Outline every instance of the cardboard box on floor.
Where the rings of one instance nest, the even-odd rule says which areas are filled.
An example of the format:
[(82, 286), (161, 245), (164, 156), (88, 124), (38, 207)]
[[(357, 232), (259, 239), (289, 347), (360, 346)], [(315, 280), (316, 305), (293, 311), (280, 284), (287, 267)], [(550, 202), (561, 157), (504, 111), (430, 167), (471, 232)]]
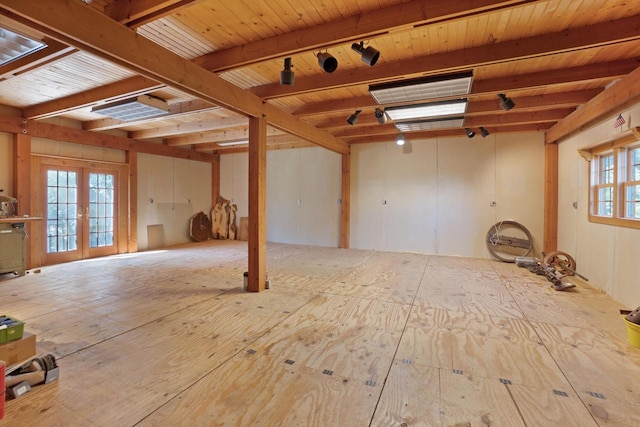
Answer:
[(6, 363), (6, 366), (10, 366), (28, 359), (36, 355), (36, 335), (24, 332), (23, 336), (21, 339), (10, 341), (4, 344), (0, 345), (0, 359)]

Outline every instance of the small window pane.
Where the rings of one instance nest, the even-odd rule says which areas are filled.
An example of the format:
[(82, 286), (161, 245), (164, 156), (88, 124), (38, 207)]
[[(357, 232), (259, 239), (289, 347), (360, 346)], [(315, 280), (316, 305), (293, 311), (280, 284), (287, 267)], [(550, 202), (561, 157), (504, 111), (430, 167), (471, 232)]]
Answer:
[(604, 216), (612, 216), (613, 212), (613, 208), (612, 187), (605, 187), (598, 190), (598, 209), (597, 214)]
[(631, 157), (630, 155), (631, 160), (630, 171), (631, 171), (630, 178), (633, 181), (640, 181), (640, 148), (636, 148), (631, 151)]
[(614, 158), (612, 154), (607, 156), (602, 157), (601, 184), (609, 184), (613, 183), (614, 173), (614, 161), (613, 163)]
[(57, 180), (58, 176), (57, 171), (52, 170), (48, 170), (47, 173), (47, 185), (50, 186), (57, 186)]
[(636, 219), (640, 219), (640, 185), (631, 185), (627, 187), (626, 202), (626, 217)]

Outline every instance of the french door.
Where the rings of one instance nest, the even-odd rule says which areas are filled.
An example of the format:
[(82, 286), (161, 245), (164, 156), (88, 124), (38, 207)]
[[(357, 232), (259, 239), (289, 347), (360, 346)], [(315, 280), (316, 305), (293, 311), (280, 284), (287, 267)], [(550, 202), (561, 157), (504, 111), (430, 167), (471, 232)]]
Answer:
[(51, 264), (113, 254), (117, 253), (118, 225), (118, 173), (112, 170), (95, 168), (73, 167), (61, 165), (43, 165), (43, 191), (46, 201), (43, 211), (45, 215), (44, 222), (46, 251), (43, 255), (44, 264)]

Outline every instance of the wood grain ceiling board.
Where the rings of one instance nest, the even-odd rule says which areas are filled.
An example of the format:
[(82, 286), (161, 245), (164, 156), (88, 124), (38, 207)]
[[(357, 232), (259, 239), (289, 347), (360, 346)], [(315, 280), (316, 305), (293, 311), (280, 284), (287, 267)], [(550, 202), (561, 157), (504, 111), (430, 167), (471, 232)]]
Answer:
[[(349, 140), (357, 138), (360, 129), (363, 137), (375, 131), (369, 116), (375, 106), (368, 93), (369, 82), (395, 81), (419, 75), (435, 75), (455, 69), (470, 69), (475, 75), (469, 104), (492, 102), (497, 92), (508, 91), (515, 97), (529, 97), (589, 90), (600, 90), (640, 65), (640, 3), (621, 0), (554, 0), (510, 1), (472, 0), (463, 3), (467, 10), (459, 10), (462, 3), (439, 0), (427, 2), (404, 0), (318, 1), (182, 0), (92, 0), (85, 3), (102, 12), (136, 10), (136, 17), (145, 15), (144, 8), (148, 7), (148, 18), (138, 25), (133, 17), (119, 16), (120, 22), (128, 23), (132, 30), (185, 59), (215, 67), (221, 64), (220, 77), (240, 88), (269, 98), (269, 104), (328, 130), (341, 128), (349, 110), (364, 109), (360, 125), (349, 128)], [(83, 92), (130, 78), (134, 73), (84, 52), (80, 52), (0, 82), (0, 104), (24, 108), (74, 94), (81, 100)], [(230, 115), (223, 110), (207, 110), (136, 123), (107, 123), (87, 107), (80, 106), (60, 114), (65, 117), (83, 121), (85, 129), (119, 129), (136, 132), (158, 129), (183, 129), (185, 139), (195, 129), (210, 126), (211, 120), (223, 120)], [(175, 106), (196, 102), (192, 96), (170, 86), (148, 91)], [(351, 43), (362, 40), (381, 51), (380, 61), (373, 67), (368, 67), (351, 48)], [(291, 88), (278, 85), (284, 57), (292, 57), (297, 82)], [(319, 51), (327, 51), (338, 59), (338, 70), (332, 74), (322, 73), (315, 57)], [(181, 7), (158, 16), (154, 15), (158, 10), (178, 3)], [(366, 38), (342, 36), (359, 31), (369, 32)], [(543, 47), (556, 44), (556, 52), (545, 54)], [(576, 34), (595, 45), (581, 46)], [(564, 70), (572, 70), (572, 78), (560, 76)], [(264, 57), (254, 62), (244, 58), (259, 57), (262, 49)], [(530, 54), (518, 57), (518, 46)], [(503, 129), (517, 130), (515, 125), (504, 124)], [(495, 58), (482, 63), (481, 54)], [(345, 23), (344, 29), (331, 25), (335, 22)], [(514, 57), (501, 54), (508, 48)], [(402, 13), (413, 9), (415, 17)], [(459, 61), (453, 69), (449, 61)], [(31, 33), (41, 36), (40, 28)], [(609, 36), (619, 38), (608, 43)], [(531, 126), (539, 126), (532, 117)], [(548, 111), (558, 111), (552, 104)], [(343, 82), (334, 86), (331, 81)]]

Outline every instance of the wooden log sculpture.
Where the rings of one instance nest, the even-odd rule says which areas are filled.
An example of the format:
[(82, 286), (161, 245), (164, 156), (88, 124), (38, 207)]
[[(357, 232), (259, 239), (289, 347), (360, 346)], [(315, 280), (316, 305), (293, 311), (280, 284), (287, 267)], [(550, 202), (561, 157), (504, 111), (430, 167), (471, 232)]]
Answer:
[(230, 204), (229, 217), (229, 225), (228, 230), (229, 228), (228, 238), (231, 240), (236, 240), (237, 236), (236, 215), (237, 210), (237, 206), (236, 204), (232, 204), (231, 206)]
[(194, 241), (199, 242), (206, 241), (209, 239), (211, 228), (211, 223), (207, 215), (203, 212), (199, 212), (193, 216), (190, 221), (190, 236)]
[(214, 239), (227, 239), (229, 230), (228, 226), (229, 224), (229, 207), (230, 201), (220, 196), (218, 196), (216, 203), (211, 212), (211, 234)]

